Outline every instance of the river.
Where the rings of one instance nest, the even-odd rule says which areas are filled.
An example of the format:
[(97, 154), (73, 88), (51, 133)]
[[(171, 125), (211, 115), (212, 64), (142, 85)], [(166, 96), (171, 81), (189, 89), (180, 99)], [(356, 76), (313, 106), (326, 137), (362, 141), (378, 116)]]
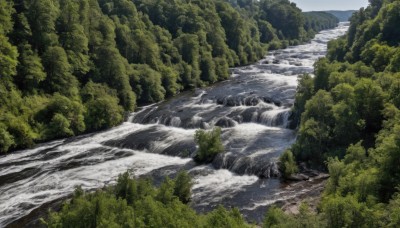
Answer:
[[(270, 52), (265, 58), (250, 66), (233, 68), (230, 79), (204, 89), (183, 93), (167, 101), (145, 107), (130, 116), (128, 121), (119, 126), (106, 131), (42, 144), (33, 149), (20, 151), (0, 157), (0, 228), (27, 215), (32, 211), (47, 203), (66, 197), (72, 193), (77, 185), (88, 190), (101, 188), (115, 183), (116, 178), (119, 174), (128, 170), (135, 176), (148, 175), (159, 181), (163, 176), (173, 175), (180, 169), (188, 170), (194, 179), (192, 206), (199, 212), (209, 211), (220, 204), (229, 207), (238, 207), (248, 220), (260, 222), (269, 205), (304, 195), (322, 186), (317, 184), (301, 182), (294, 184), (285, 184), (280, 182), (276, 161), (280, 154), (294, 142), (296, 136), (295, 131), (288, 129), (288, 117), (294, 101), (298, 76), (304, 73), (313, 73), (313, 63), (319, 58), (325, 56), (328, 41), (344, 34), (348, 28), (347, 24), (341, 23), (337, 28), (320, 32), (310, 43)], [(195, 153), (194, 134), (197, 128), (209, 129), (215, 126), (222, 126), (222, 139), (227, 152), (216, 158), (212, 164), (196, 166), (191, 158)]]

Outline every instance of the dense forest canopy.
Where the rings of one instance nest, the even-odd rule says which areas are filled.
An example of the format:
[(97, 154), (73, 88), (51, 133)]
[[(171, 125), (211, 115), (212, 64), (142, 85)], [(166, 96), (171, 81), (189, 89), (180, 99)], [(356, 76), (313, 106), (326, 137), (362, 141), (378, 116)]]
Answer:
[[(400, 227), (400, 221), (400, 171), (399, 167), (400, 151), (400, 39), (400, 0), (371, 0), (369, 7), (361, 9), (352, 16), (349, 31), (346, 35), (329, 43), (327, 57), (319, 60), (315, 65), (315, 78), (305, 74), (300, 80), (294, 110), (294, 121), (299, 121), (299, 134), (296, 142), (287, 154), (295, 156), (297, 162), (305, 162), (311, 167), (329, 170), (330, 178), (324, 192), (318, 214), (308, 214), (305, 219), (311, 220), (324, 227)], [(270, 219), (277, 226), (284, 227), (299, 223), (302, 218), (286, 216), (279, 208), (269, 212)], [(288, 164), (284, 168), (293, 164), (287, 155), (281, 159)]]
[(94, 193), (87, 193), (77, 188), (71, 201), (64, 204), (60, 212), (52, 212), (47, 220), (42, 220), (47, 227), (57, 228), (62, 227), (167, 227), (221, 227), (240, 228), (251, 227), (245, 221), (237, 208), (227, 210), (221, 206), (206, 214), (198, 214), (188, 205), (191, 195), (192, 179), (186, 172), (180, 172), (175, 179), (166, 178), (158, 188), (154, 187), (150, 179), (142, 178), (137, 180), (129, 177), (128, 173), (121, 174), (118, 179), (116, 187), (111, 187), (104, 190), (99, 190)]
[(296, 5), (285, 0), (239, 1), (207, 0), (15, 0), (1, 0), (0, 5), (0, 152), (32, 147), (34, 143), (112, 127), (122, 122), (126, 113), (133, 111), (138, 104), (157, 102), (187, 89), (204, 86), (229, 77), (229, 67), (248, 64), (260, 59), (268, 49), (278, 48), (308, 40), (319, 30), (334, 26), (338, 19), (322, 15), (303, 15)]

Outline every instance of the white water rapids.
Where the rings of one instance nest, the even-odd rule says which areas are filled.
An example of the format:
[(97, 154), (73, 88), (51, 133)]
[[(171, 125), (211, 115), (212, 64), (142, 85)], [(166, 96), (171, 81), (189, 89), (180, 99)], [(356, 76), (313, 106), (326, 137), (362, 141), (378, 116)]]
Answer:
[[(219, 204), (238, 207), (250, 220), (259, 221), (268, 206), (277, 201), (295, 197), (313, 189), (293, 186), (285, 186), (275, 177), (279, 175), (276, 166), (277, 156), (294, 142), (295, 132), (286, 128), (296, 89), (298, 75), (313, 72), (313, 62), (325, 55), (328, 41), (344, 34), (348, 28), (346, 24), (340, 24), (338, 28), (321, 32), (308, 44), (288, 48), (271, 52), (256, 64), (232, 69), (231, 79), (194, 93), (184, 93), (165, 102), (146, 107), (131, 116), (128, 122), (107, 131), (68, 139), (55, 141), (39, 145), (34, 149), (19, 151), (0, 157), (0, 228), (27, 215), (32, 211), (49, 202), (69, 196), (77, 186), (87, 189), (96, 189), (115, 183), (117, 175), (128, 170), (135, 176), (149, 175), (158, 180), (167, 175), (171, 175), (182, 169), (188, 170), (194, 178), (193, 197), (192, 206), (199, 211), (207, 211)], [(223, 128), (222, 138), (227, 152), (216, 158), (212, 165), (205, 166), (196, 166), (191, 158), (195, 153), (196, 148), (193, 139), (196, 129), (203, 128), (207, 129), (217, 125)]]

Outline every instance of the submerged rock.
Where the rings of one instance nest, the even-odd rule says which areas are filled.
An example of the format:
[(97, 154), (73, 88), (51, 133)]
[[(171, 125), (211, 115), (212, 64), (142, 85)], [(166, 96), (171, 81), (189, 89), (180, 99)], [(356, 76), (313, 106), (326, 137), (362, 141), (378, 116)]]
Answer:
[(237, 124), (236, 123), (235, 121), (231, 119), (226, 117), (223, 117), (219, 119), (215, 124), (215, 126), (217, 126), (226, 128), (233, 127)]

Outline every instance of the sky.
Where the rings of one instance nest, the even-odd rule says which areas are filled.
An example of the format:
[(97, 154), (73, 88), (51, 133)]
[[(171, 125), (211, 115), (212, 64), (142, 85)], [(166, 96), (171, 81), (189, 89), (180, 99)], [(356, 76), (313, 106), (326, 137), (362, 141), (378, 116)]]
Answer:
[(366, 7), (368, 4), (368, 0), (291, 0), (291, 1), (296, 3), (298, 7), (302, 9), (302, 11), (310, 11), (329, 10), (357, 10), (362, 7)]

